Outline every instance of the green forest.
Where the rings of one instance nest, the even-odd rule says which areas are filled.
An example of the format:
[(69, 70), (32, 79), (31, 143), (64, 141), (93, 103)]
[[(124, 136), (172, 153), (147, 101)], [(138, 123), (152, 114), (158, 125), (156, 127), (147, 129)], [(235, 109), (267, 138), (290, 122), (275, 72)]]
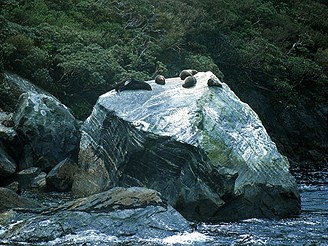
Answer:
[(328, 8), (327, 1), (300, 0), (229, 0), (169, 0), (165, 1), (143, 0), (55, 0), (0, 0), (0, 7), (0, 72), (11, 71), (31, 80), (36, 84), (52, 93), (72, 109), (76, 116), (82, 119), (87, 116), (99, 95), (113, 88), (114, 83), (129, 78), (149, 80), (160, 74), (169, 77), (178, 76), (180, 69), (191, 68), (201, 71), (211, 71), (228, 84), (232, 82), (243, 88), (257, 88), (265, 91), (275, 100), (282, 101), (287, 104), (296, 104), (301, 100), (310, 100), (317, 103), (323, 103), (328, 97)]

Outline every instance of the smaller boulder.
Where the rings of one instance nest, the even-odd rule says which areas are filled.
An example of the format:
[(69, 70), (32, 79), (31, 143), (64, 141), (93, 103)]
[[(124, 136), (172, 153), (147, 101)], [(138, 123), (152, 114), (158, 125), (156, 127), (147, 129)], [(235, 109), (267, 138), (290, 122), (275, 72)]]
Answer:
[(46, 175), (48, 175), (44, 172), (42, 172), (32, 180), (30, 187), (33, 189), (39, 190), (40, 191), (44, 191), (46, 188)]
[(30, 167), (32, 168), (25, 169), (15, 174), (16, 180), (18, 181), (22, 188), (30, 188), (33, 180), (41, 173), (41, 169), (36, 167)]
[(46, 185), (48, 190), (53, 191), (68, 191), (71, 189), (75, 173), (77, 169), (77, 164), (76, 166), (75, 162), (68, 158), (66, 158), (66, 159), (62, 161), (51, 170), (46, 177)]
[(0, 212), (3, 212), (10, 209), (30, 209), (41, 208), (41, 205), (35, 201), (27, 198), (22, 197), (17, 194), (12, 190), (7, 188), (0, 187), (0, 198), (1, 196), (0, 203)]
[(13, 116), (13, 114), (8, 112), (1, 112), (0, 110), (0, 139), (6, 141), (12, 141), (17, 135), (15, 130), (14, 129), (14, 123), (12, 118)]
[(153, 206), (157, 206), (166, 207), (167, 203), (161, 198), (160, 193), (154, 190), (140, 187), (130, 187), (128, 188), (116, 187), (111, 189), (104, 192), (98, 193), (87, 197), (75, 199), (74, 201), (68, 202), (59, 207), (54, 209), (56, 211), (58, 210), (94, 212), (105, 212), (114, 211), (120, 209), (132, 209), (144, 207), (152, 205)]
[(21, 192), (21, 187), (18, 181), (15, 181), (11, 183), (6, 186), (6, 188), (7, 188), (14, 191), (15, 193), (20, 194)]

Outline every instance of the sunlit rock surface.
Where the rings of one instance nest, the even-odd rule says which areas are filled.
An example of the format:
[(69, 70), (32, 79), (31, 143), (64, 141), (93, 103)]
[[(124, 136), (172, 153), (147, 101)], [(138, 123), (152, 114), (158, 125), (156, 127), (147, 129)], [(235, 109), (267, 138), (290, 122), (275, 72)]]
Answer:
[(214, 75), (210, 72), (201, 72), (195, 75), (197, 82), (195, 87), (183, 88), (180, 78), (166, 79), (166, 85), (158, 85), (153, 81), (149, 81), (153, 91), (124, 91), (120, 93), (112, 91), (100, 96), (91, 115), (83, 124), (79, 158), (80, 172), (73, 183), (73, 193), (80, 196), (99, 192), (117, 185), (128, 186), (142, 186), (157, 190), (180, 212), (188, 219), (207, 221), (234, 220), (253, 217), (265, 217), (276, 218), (294, 215), (300, 213), (300, 200), (295, 180), (290, 173), (288, 160), (279, 153), (275, 145), (269, 137), (257, 115), (248, 105), (240, 101), (224, 82), (221, 87), (207, 87), (207, 81)]

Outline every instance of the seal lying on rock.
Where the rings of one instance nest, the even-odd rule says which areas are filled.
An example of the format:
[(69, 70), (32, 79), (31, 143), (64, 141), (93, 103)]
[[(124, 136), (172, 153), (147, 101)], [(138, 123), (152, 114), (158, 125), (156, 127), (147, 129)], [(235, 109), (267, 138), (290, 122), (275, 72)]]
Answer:
[(215, 87), (213, 86), (220, 87), (222, 88), (222, 85), (220, 81), (217, 77), (215, 77), (213, 76), (209, 78), (207, 84), (209, 87)]
[(165, 77), (162, 75), (157, 75), (155, 78), (155, 83), (162, 85), (166, 84), (165, 83)]
[(179, 75), (179, 76), (181, 79), (182, 80), (186, 79), (189, 75), (190, 76), (197, 74), (198, 72), (197, 70), (189, 69), (185, 70), (182, 70)]
[(184, 80), (184, 84), (183, 82), (182, 87), (187, 88), (189, 88), (195, 86), (195, 85), (197, 81), (195, 77), (193, 76), (189, 76)]
[(118, 93), (119, 92), (126, 90), (152, 90), (151, 86), (147, 83), (143, 81), (133, 79), (129, 79), (122, 83), (118, 83), (115, 85), (115, 89)]

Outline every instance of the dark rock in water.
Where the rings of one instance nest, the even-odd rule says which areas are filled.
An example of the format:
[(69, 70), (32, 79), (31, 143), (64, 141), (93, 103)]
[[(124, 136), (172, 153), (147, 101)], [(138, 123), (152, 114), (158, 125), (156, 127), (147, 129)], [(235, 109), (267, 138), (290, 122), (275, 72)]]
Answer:
[(182, 83), (182, 87), (187, 88), (194, 87), (196, 85), (197, 81), (197, 79), (193, 76), (189, 76), (187, 77), (186, 77), (183, 84)]
[(0, 212), (3, 212), (10, 209), (21, 209), (19, 208), (30, 209), (41, 208), (41, 205), (37, 203), (37, 202), (27, 198), (22, 197), (15, 193), (13, 190), (5, 188), (0, 187), (0, 198), (1, 196), (0, 203)]
[(28, 145), (31, 150), (29, 153), (33, 153), (33, 166), (39, 167), (44, 171), (48, 171), (61, 161), (68, 157), (77, 158), (79, 140), (80, 138), (79, 126), (77, 121), (72, 115), (66, 106), (62, 104), (55, 98), (44, 94), (29, 93), (25, 93), (21, 95), (18, 109), (14, 116), (16, 131), (24, 145)]
[(134, 241), (138, 246), (141, 239), (147, 241), (152, 245), (156, 244), (153, 240), (154, 238), (161, 239), (181, 233), (187, 232), (192, 230), (190, 224), (182, 216), (163, 200), (156, 191), (146, 189), (137, 187), (132, 187), (127, 189), (121, 188), (115, 188), (106, 192), (68, 202), (54, 209), (46, 210), (40, 214), (35, 213), (32, 215), (28, 213), (20, 214), (11, 217), (11, 223), (17, 221), (19, 225), (10, 229), (4, 228), (1, 233), (0, 244), (2, 239), (12, 244), (23, 242), (30, 244), (62, 245), (71, 244), (88, 244), (92, 245), (96, 242), (106, 245), (111, 245), (118, 241), (125, 242)]
[(46, 178), (47, 185), (47, 189), (51, 191), (68, 191), (71, 189), (74, 177), (75, 174), (77, 170), (77, 166), (75, 162), (68, 158), (67, 158), (54, 167), (48, 174)]
[(91, 115), (83, 124), (78, 165), (80, 169), (74, 180), (72, 190), (75, 195), (83, 196), (100, 192), (116, 186), (142, 186), (159, 191), (168, 202), (187, 218), (192, 220), (209, 221), (235, 220), (256, 217), (280, 218), (300, 213), (300, 200), (296, 182), (289, 170), (288, 160), (279, 153), (275, 145), (271, 140), (258, 117), (248, 105), (240, 101), (227, 85), (222, 82), (222, 88), (208, 87), (207, 82), (214, 75), (210, 72), (196, 74), (197, 84), (188, 90), (181, 88), (181, 78), (171, 78), (165, 87), (157, 85), (154, 81), (148, 82), (154, 87), (150, 93), (137, 92), (118, 95), (114, 92), (109, 92), (99, 97)]
[(16, 170), (16, 164), (14, 160), (8, 155), (4, 146), (0, 139), (0, 177), (2, 178), (7, 177), (14, 173)]
[(181, 80), (185, 80), (188, 76), (192, 76), (198, 73), (198, 72), (197, 70), (189, 69), (185, 69), (187, 70), (182, 70), (179, 75), (179, 76)]
[(124, 84), (120, 87), (119, 87), (118, 91), (133, 90), (152, 90), (151, 86), (147, 83), (144, 81), (137, 80), (133, 79), (129, 79), (124, 82)]
[(30, 167), (30, 168), (22, 170), (22, 171), (16, 173), (15, 176), (16, 179), (23, 188), (27, 188), (31, 187), (31, 184), (34, 179), (35, 178), (41, 173), (41, 169), (37, 167)]
[(157, 84), (164, 85), (165, 83), (165, 77), (162, 75), (157, 75), (155, 78), (155, 83)]

